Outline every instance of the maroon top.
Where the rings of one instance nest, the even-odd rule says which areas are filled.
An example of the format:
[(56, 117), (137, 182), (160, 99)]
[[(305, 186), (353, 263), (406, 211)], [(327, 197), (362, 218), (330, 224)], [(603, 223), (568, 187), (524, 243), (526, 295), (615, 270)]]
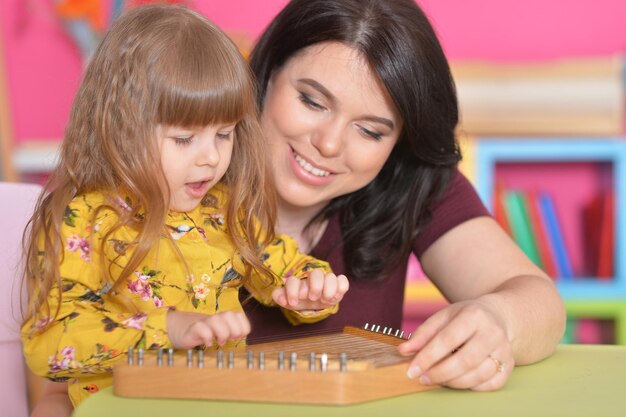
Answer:
[[(318, 323), (293, 326), (288, 323), (278, 308), (265, 307), (252, 299), (244, 304), (244, 309), (253, 326), (247, 342), (251, 343), (297, 336), (301, 333), (320, 332), (331, 332), (340, 330), (346, 325), (363, 326), (366, 322), (397, 329), (401, 327), (405, 283), (408, 258), (394, 269), (385, 280), (376, 282), (354, 279), (350, 279), (350, 288), (341, 302), (339, 308), (339, 312)], [(432, 221), (418, 236), (413, 243), (413, 252), (419, 258), (429, 246), (441, 236), (456, 226), (472, 218), (488, 215), (487, 211), (472, 186), (460, 172), (455, 178), (446, 194), (433, 209)], [(339, 215), (330, 217), (328, 225), (321, 239), (311, 252), (313, 256), (328, 261), (336, 274), (345, 274), (342, 240), (340, 230)]]

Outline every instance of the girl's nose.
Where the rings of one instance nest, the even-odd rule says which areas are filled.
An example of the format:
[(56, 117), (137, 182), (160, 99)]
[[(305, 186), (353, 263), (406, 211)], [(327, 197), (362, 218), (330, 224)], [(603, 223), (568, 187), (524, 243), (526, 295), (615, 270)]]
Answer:
[(215, 166), (219, 163), (220, 157), (216, 145), (214, 138), (208, 138), (201, 144), (196, 160), (197, 165), (204, 165)]

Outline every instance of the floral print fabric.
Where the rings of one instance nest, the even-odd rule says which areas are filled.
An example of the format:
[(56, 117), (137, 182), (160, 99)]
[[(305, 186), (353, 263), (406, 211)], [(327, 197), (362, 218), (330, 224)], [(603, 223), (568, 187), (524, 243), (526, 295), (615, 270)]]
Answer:
[[(50, 314), (43, 319), (26, 321), (22, 329), (22, 339), (28, 364), (35, 373), (57, 381), (68, 381), (71, 401), (76, 405), (90, 394), (110, 384), (112, 366), (126, 360), (129, 347), (151, 349), (171, 347), (166, 328), (166, 314), (169, 309), (210, 314), (227, 311), (242, 311), (238, 296), (244, 265), (227, 235), (224, 209), (226, 193), (221, 186), (210, 191), (214, 198), (189, 213), (169, 212), (166, 226), (185, 261), (182, 261), (172, 241), (164, 235), (132, 275), (114, 289), (101, 272), (101, 260), (116, 280), (132, 252), (132, 242), (137, 233), (130, 227), (125, 227), (105, 236), (118, 219), (110, 203), (101, 192), (77, 196), (66, 210), (61, 232), (65, 251), (60, 262), (61, 287), (55, 286), (49, 294)], [(271, 305), (271, 290), (283, 285), (285, 277), (292, 275), (303, 279), (313, 267), (330, 271), (327, 263), (299, 253), (295, 241), (289, 237), (280, 235), (268, 246), (262, 255), (265, 263), (278, 277), (270, 284), (254, 273), (250, 285), (251, 291), (259, 301)], [(284, 311), (287, 317), (293, 324), (318, 321), (337, 311), (336, 306), (327, 310), (302, 312)], [(118, 198), (117, 204), (123, 209), (128, 202)], [(49, 327), (42, 333), (36, 332), (49, 322)], [(59, 290), (62, 295), (60, 305), (57, 300)], [(100, 260), (102, 246), (105, 259)]]

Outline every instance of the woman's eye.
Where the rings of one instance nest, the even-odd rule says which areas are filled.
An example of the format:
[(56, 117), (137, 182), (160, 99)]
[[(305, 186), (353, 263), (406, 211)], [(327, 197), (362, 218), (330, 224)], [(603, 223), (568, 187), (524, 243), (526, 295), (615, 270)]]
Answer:
[(190, 144), (193, 138), (193, 136), (190, 136), (186, 137), (173, 137), (174, 140), (177, 145), (185, 145)]
[(303, 93), (300, 93), (299, 98), (299, 100), (307, 106), (315, 110), (325, 110), (325, 107), (319, 104), (313, 100), (307, 95)]
[(378, 132), (372, 131), (363, 127), (360, 127), (362, 134), (377, 141), (381, 139), (383, 135), (382, 134)]

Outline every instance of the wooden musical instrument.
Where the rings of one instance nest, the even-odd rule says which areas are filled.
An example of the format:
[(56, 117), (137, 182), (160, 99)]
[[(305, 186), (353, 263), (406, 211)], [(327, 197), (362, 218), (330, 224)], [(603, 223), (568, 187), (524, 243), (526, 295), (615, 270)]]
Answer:
[(382, 332), (346, 326), (342, 332), (310, 336), (246, 346), (244, 349), (227, 351), (197, 351), (158, 353), (151, 351), (147, 352), (129, 353), (129, 363), (115, 367), (113, 373), (113, 389), (115, 395), (126, 397), (202, 399), (265, 402), (323, 404), (353, 404), (432, 389), (406, 376), (407, 367), (411, 357), (399, 356), (396, 346), (405, 340), (386, 331)]

